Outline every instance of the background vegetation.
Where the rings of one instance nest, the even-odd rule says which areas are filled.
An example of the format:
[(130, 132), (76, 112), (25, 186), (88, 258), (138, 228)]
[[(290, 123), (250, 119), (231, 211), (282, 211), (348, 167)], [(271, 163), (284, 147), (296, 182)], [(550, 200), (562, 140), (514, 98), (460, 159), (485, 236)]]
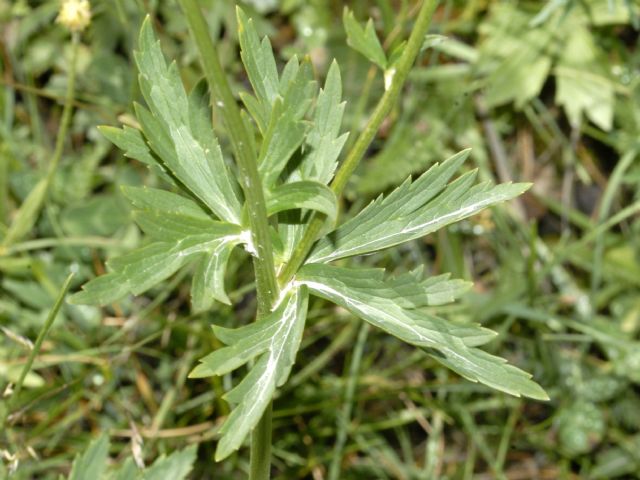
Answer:
[[(473, 290), (454, 306), (438, 309), (442, 315), (482, 323), (502, 334), (487, 348), (532, 374), (552, 398), (546, 403), (517, 399), (460, 379), (419, 351), (379, 332), (370, 331), (344, 311), (314, 300), (295, 370), (274, 406), (274, 478), (328, 478), (332, 463), (341, 466), (340, 478), (423, 479), (638, 478), (640, 474), (640, 234), (638, 186), (640, 181), (639, 5), (631, 0), (470, 1), (442, 0), (424, 53), (413, 71), (398, 107), (391, 113), (348, 190), (343, 212), (359, 209), (381, 193), (463, 148), (472, 147), (472, 162), (484, 179), (534, 181), (533, 190), (518, 200), (401, 248), (366, 257), (363, 264), (401, 272), (422, 263), (432, 275), (444, 272), (476, 282)], [(133, 122), (132, 102), (140, 99), (132, 53), (142, 19), (150, 13), (167, 57), (176, 59), (189, 89), (203, 76), (183, 17), (173, 0), (94, 0), (92, 24), (81, 36), (72, 118), (62, 157), (35, 225), (19, 237), (8, 239), (17, 210), (49, 170), (69, 78), (70, 34), (55, 22), (58, 1), (0, 1), (2, 84), (0, 115), (0, 389), (8, 395), (36, 339), (70, 270), (76, 272), (71, 290), (104, 271), (104, 259), (137, 246), (141, 238), (119, 186), (158, 184), (157, 173), (124, 156), (99, 134), (96, 125)], [(120, 464), (126, 456), (150, 465), (159, 455), (199, 444), (192, 478), (245, 478), (246, 450), (219, 465), (212, 462), (218, 419), (229, 411), (220, 397), (231, 381), (185, 379), (197, 359), (218, 346), (209, 325), (237, 326), (253, 320), (255, 304), (250, 266), (239, 252), (232, 257), (226, 284), (236, 308), (216, 304), (215, 310), (194, 316), (189, 309), (189, 271), (184, 271), (147, 294), (104, 309), (64, 304), (18, 397), (0, 404), (0, 417), (10, 413), (0, 437), (0, 477), (15, 468), (14, 478), (56, 478), (69, 473), (73, 458), (101, 433), (109, 433), (111, 461)], [(417, 3), (404, 0), (338, 1), (256, 0), (242, 4), (263, 34), (268, 34), (282, 63), (293, 54), (309, 55), (321, 80), (336, 57), (343, 71), (346, 129), (357, 133), (384, 87), (382, 73), (346, 44), (341, 12), (347, 3), (361, 22), (371, 17), (388, 53), (408, 34)], [(234, 2), (201, 1), (226, 68), (238, 87), (248, 84), (238, 59)]]

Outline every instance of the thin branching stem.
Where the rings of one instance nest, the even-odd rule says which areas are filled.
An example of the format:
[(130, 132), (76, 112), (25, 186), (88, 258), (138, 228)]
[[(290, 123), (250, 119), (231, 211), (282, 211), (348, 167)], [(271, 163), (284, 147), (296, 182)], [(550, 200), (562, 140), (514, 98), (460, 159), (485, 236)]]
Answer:
[[(204, 72), (217, 108), (221, 110), (221, 114), (230, 137), (239, 169), (241, 185), (245, 196), (249, 220), (255, 251), (254, 259), (259, 317), (268, 314), (278, 294), (278, 285), (274, 268), (273, 251), (269, 228), (264, 192), (258, 171), (256, 154), (252, 147), (252, 142), (218, 57), (200, 8), (195, 0), (180, 0), (180, 4), (186, 16), (189, 27), (197, 45)], [(251, 480), (261, 480), (270, 478), (271, 434), (271, 403), (252, 433), (250, 476)]]
[(200, 8), (195, 0), (179, 0), (186, 17), (190, 29), (198, 48), (205, 76), (214, 99), (214, 108), (219, 109), (231, 141), (240, 173), (241, 184), (246, 200), (250, 227), (252, 232), (254, 246), (257, 253), (254, 257), (256, 276), (259, 316), (267, 314), (278, 294), (273, 257), (273, 252), (267, 217), (266, 203), (262, 186), (258, 171), (256, 154), (252, 147), (252, 142), (220, 62)]
[[(385, 73), (393, 76), (389, 86), (379, 101), (367, 123), (362, 131), (337, 172), (331, 186), (336, 196), (340, 195), (357, 166), (364, 156), (381, 125), (395, 104), (411, 69), (420, 51), (438, 0), (425, 0), (422, 5), (406, 47), (392, 71)], [(325, 222), (326, 217), (321, 214), (316, 214), (311, 221), (299, 245), (279, 277), (280, 284), (283, 285), (289, 282), (303, 263), (316, 240)]]

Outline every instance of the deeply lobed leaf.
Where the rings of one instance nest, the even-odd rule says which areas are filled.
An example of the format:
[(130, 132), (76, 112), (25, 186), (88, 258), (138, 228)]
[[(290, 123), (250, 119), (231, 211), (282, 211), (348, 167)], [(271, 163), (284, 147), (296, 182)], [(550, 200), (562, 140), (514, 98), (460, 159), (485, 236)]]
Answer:
[(191, 192), (220, 218), (230, 223), (240, 224), (240, 213), (241, 207), (238, 195), (238, 188), (226, 165), (206, 112), (202, 105), (200, 91), (188, 98), (175, 64), (167, 66), (149, 20), (146, 19), (141, 30), (139, 42), (139, 50), (135, 56), (140, 73), (139, 82), (149, 110), (137, 105), (136, 112), (148, 143), (168, 170)]
[[(438, 349), (445, 344), (453, 347), (482, 345), (495, 337), (495, 332), (475, 325), (457, 325), (417, 308), (429, 305), (433, 299), (432, 292), (447, 290), (454, 299), (462, 291), (458, 286), (443, 278), (437, 283), (431, 279), (427, 281), (416, 281), (415, 272), (385, 281), (383, 269), (352, 269), (319, 264), (308, 264), (303, 267), (296, 276), (296, 281), (306, 285), (312, 293), (339, 305), (389, 333), (411, 344)], [(437, 288), (439, 282), (442, 286)]]
[[(337, 63), (334, 61), (329, 70), (325, 83), (318, 96), (313, 114), (312, 124), (306, 136), (301, 159), (299, 164), (288, 177), (286, 181), (290, 183), (310, 180), (328, 184), (333, 177), (337, 165), (338, 157), (348, 137), (348, 133), (340, 135), (340, 130), (345, 104), (342, 100), (342, 91), (340, 71)], [(300, 241), (304, 232), (305, 219), (309, 217), (308, 209), (297, 212), (289, 212), (279, 217), (280, 222), (279, 231), (284, 246), (283, 259), (289, 259), (294, 248)], [(330, 229), (334, 225), (333, 220), (330, 216), (328, 223)]]
[(227, 346), (203, 358), (200, 363), (189, 376), (197, 378), (228, 373), (250, 361), (256, 359), (248, 374), (236, 387), (225, 395), (226, 400), (236, 405), (220, 430), (221, 437), (216, 450), (216, 460), (224, 459), (241, 446), (249, 432), (255, 427), (278, 387), (285, 383), (293, 366), (303, 333), (307, 311), (308, 297), (307, 290), (303, 287), (291, 290), (270, 315), (251, 324), (234, 330), (214, 327), (214, 332)]
[(345, 105), (342, 99), (342, 87), (339, 65), (334, 61), (329, 68), (323, 89), (319, 92), (313, 116), (313, 122), (305, 140), (304, 155), (300, 165), (300, 179), (316, 180), (327, 185), (332, 178), (336, 168), (338, 157), (348, 137), (347, 133), (340, 135), (340, 131)]
[(377, 36), (371, 18), (364, 28), (357, 22), (352, 11), (345, 7), (343, 18), (344, 27), (347, 34), (347, 44), (384, 70), (387, 66), (387, 59), (381, 44)]
[(269, 119), (271, 107), (279, 93), (280, 87), (276, 64), (271, 45), (267, 36), (261, 42), (252, 21), (248, 18), (242, 9), (238, 7), (236, 11), (237, 17), (241, 59), (244, 65), (261, 110), (260, 117)]
[(442, 163), (435, 165), (414, 182), (409, 179), (386, 197), (380, 197), (351, 219), (317, 243), (308, 260), (309, 263), (326, 263), (341, 258), (373, 252), (419, 238), (435, 231), (442, 227), (471, 216), (488, 207), (513, 198), (519, 195), (529, 188), (530, 184), (502, 184), (495, 186), (485, 183), (473, 186), (476, 172), (469, 172), (452, 182), (447, 183), (468, 156), (468, 150), (459, 153)]
[(96, 278), (84, 285), (82, 291), (71, 296), (69, 302), (77, 304), (83, 304), (106, 305), (114, 302), (129, 294), (139, 295), (169, 277), (188, 262), (201, 254), (212, 256), (220, 255), (220, 251), (232, 245), (237, 245), (245, 240), (240, 231), (238, 233), (222, 236), (209, 233), (194, 235), (172, 242), (155, 242), (111, 260), (106, 263), (111, 268), (111, 272)]
[[(443, 276), (423, 279), (421, 270), (387, 279), (381, 269), (346, 269), (323, 264), (334, 260), (372, 252), (415, 239), (521, 193), (528, 187), (523, 184), (491, 186), (487, 184), (475, 185), (474, 171), (450, 181), (469, 154), (465, 150), (380, 198), (316, 244), (307, 263), (288, 287), (272, 314), (239, 329), (213, 328), (216, 335), (226, 346), (201, 359), (191, 377), (223, 376), (249, 363), (249, 374), (224, 397), (235, 406), (222, 428), (215, 459), (223, 459), (239, 448), (258, 422), (277, 389), (287, 380), (300, 344), (306, 318), (309, 289), (313, 294), (331, 301), (398, 338), (419, 347), (465, 377), (515, 395), (546, 398), (544, 392), (522, 371), (476, 348), (494, 338), (494, 333), (477, 325), (459, 325), (432, 314), (425, 308), (454, 301), (470, 284)], [(125, 188), (125, 193), (136, 207), (135, 220), (154, 242), (108, 263), (111, 272), (88, 283), (72, 300), (77, 303), (108, 304), (130, 293), (139, 295), (190, 262), (197, 261), (191, 291), (194, 311), (209, 310), (214, 300), (229, 303), (224, 287), (224, 272), (233, 247), (250, 239), (241, 226), (241, 200), (212, 129), (206, 90), (201, 83), (187, 97), (175, 64), (167, 66), (148, 19), (143, 26), (136, 60), (140, 71), (140, 86), (148, 107), (135, 106), (142, 130), (104, 128), (104, 134), (133, 157), (150, 164), (158, 164), (189, 197), (147, 188)], [(301, 237), (311, 209), (326, 214), (332, 226), (337, 216), (337, 199), (328, 186), (347, 135), (339, 135), (344, 108), (338, 64), (332, 63), (325, 83), (313, 106), (316, 88), (310, 63), (292, 58), (279, 76), (269, 39), (260, 40), (251, 21), (238, 9), (241, 55), (255, 95), (240, 94), (251, 117), (243, 117), (253, 131), (252, 119), (262, 137), (258, 159), (269, 215), (278, 215), (277, 232), (282, 240), (284, 262)], [(370, 21), (364, 30), (346, 10), (344, 20), (350, 45), (384, 69), (388, 62)], [(179, 477), (187, 472), (180, 464), (161, 466)]]
[[(281, 81), (282, 87), (281, 94), (276, 97), (272, 105), (268, 125), (263, 140), (258, 159), (260, 172), (264, 186), (268, 189), (274, 185), (294, 153), (299, 149), (304, 140), (307, 128), (303, 118), (311, 104), (316, 87), (309, 61), (304, 61), (299, 67), (295, 56), (287, 65), (282, 75)], [(285, 80), (290, 76), (292, 77), (290, 81)]]
[(349, 269), (317, 264), (303, 266), (295, 280), (308, 287), (310, 292), (345, 308), (353, 314), (410, 344), (425, 348), (436, 359), (471, 381), (478, 382), (516, 396), (524, 395), (532, 398), (544, 400), (548, 399), (547, 395), (531, 378), (526, 372), (506, 364), (506, 360), (490, 355), (476, 347), (489, 341), (495, 336), (494, 332), (475, 325), (457, 325), (416, 308), (430, 303), (432, 292), (446, 292), (453, 298), (460, 292), (460, 288), (442, 276), (438, 282), (433, 279), (421, 283), (416, 277), (416, 272), (385, 281), (382, 270), (362, 269)]
[(247, 241), (248, 237), (239, 226), (215, 220), (195, 201), (171, 192), (144, 187), (129, 187), (123, 187), (123, 192), (135, 207), (134, 218), (145, 233), (156, 241), (150, 244), (107, 262), (110, 272), (85, 284), (83, 290), (70, 298), (71, 303), (107, 305), (129, 294), (138, 295), (164, 280), (191, 261), (198, 261), (192, 285), (192, 307), (195, 313), (211, 307), (214, 300), (230, 303), (224, 289), (224, 275), (229, 256), (234, 246)]

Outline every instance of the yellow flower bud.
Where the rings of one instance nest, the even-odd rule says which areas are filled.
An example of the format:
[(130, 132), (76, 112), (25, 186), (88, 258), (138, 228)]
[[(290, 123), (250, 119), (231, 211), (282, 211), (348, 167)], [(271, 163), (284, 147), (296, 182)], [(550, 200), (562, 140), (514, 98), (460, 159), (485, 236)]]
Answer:
[(80, 32), (86, 28), (90, 23), (91, 17), (90, 5), (88, 0), (63, 0), (58, 16), (56, 21), (66, 27), (72, 32)]

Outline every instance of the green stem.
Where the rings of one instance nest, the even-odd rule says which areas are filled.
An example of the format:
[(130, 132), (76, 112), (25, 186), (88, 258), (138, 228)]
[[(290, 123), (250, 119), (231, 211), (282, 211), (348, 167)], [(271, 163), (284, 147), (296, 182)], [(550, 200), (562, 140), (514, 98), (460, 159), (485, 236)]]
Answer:
[[(393, 77), (389, 87), (379, 101), (369, 120), (337, 172), (331, 186), (337, 197), (341, 194), (349, 179), (369, 147), (382, 123), (396, 103), (403, 86), (420, 50), (431, 21), (438, 0), (424, 0), (421, 7), (415, 24), (406, 46), (394, 69)], [(279, 277), (281, 286), (288, 283), (293, 277), (305, 260), (317, 238), (325, 222), (325, 216), (317, 213), (312, 219), (298, 247), (295, 251)], [(390, 71), (384, 74), (389, 75)]]
[(272, 402), (270, 402), (263, 414), (259, 422), (251, 433), (250, 454), (250, 471), (249, 480), (266, 480), (270, 479), (271, 461), (272, 425)]
[[(251, 137), (247, 130), (209, 34), (206, 23), (196, 0), (180, 0), (180, 4), (186, 16), (189, 27), (198, 47), (205, 75), (217, 107), (222, 110), (222, 117), (231, 140), (240, 173), (241, 184), (246, 200), (250, 227), (256, 252), (253, 259), (256, 278), (258, 317), (268, 314), (279, 292), (276, 276), (266, 206), (262, 184), (258, 171), (256, 154), (252, 147)], [(252, 480), (268, 479), (270, 475), (271, 439), (271, 415), (272, 407), (270, 403), (261, 419), (252, 432), (250, 476)]]
[(7, 402), (6, 408), (2, 412), (2, 416), (0, 419), (0, 425), (4, 428), (7, 417), (13, 408), (16, 400), (19, 396), (25, 379), (31, 369), (35, 359), (40, 351), (43, 342), (54, 322), (61, 307), (66, 294), (70, 286), (74, 274), (72, 272), (66, 279), (46, 320), (38, 335), (38, 336), (23, 368), (12, 393)]
[(269, 313), (273, 302), (277, 297), (278, 291), (274, 268), (272, 244), (268, 226), (266, 206), (262, 184), (259, 176), (256, 157), (249, 134), (243, 121), (239, 109), (221, 65), (203, 16), (196, 0), (179, 0), (187, 19), (190, 30), (196, 42), (205, 75), (217, 107), (222, 110), (222, 117), (231, 140), (240, 172), (241, 185), (246, 199), (250, 226), (257, 255), (254, 256), (258, 299), (259, 316)]

